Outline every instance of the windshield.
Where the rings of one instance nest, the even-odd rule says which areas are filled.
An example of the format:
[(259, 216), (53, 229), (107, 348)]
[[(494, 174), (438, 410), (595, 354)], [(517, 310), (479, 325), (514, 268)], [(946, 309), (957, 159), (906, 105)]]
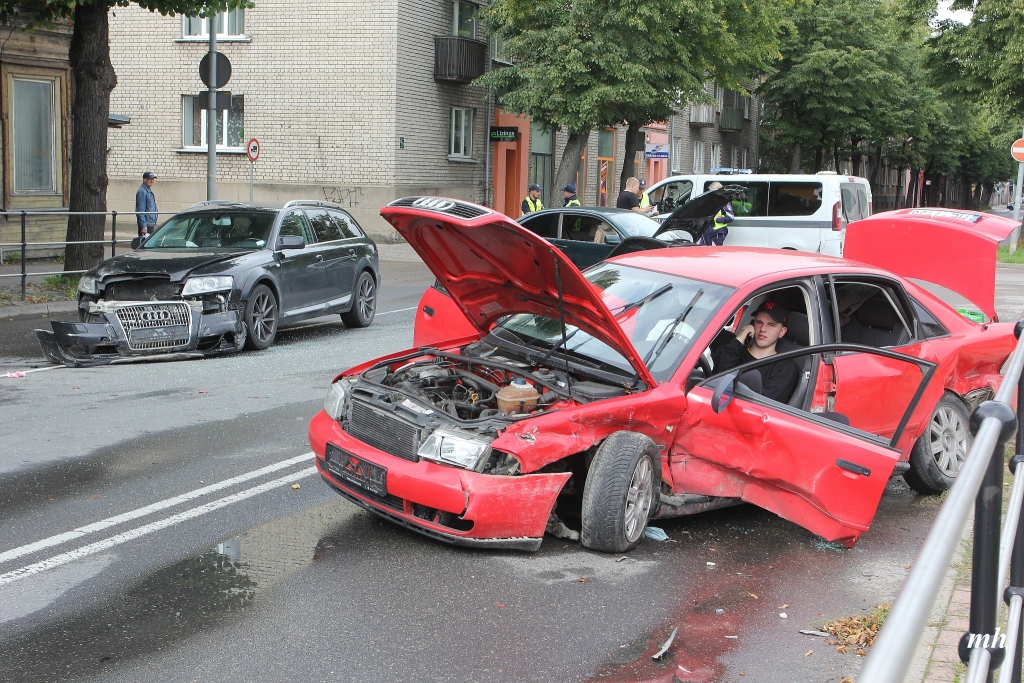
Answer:
[[(596, 266), (585, 273), (587, 279), (600, 293), (602, 300), (615, 317), (656, 381), (663, 382), (671, 378), (694, 341), (710, 319), (724, 304), (734, 289), (724, 286), (607, 262)], [(532, 314), (516, 314), (504, 320), (494, 331), (506, 330), (530, 346), (549, 349), (563, 342), (560, 320)], [(567, 326), (566, 333), (571, 336), (565, 346), (571, 356), (632, 376), (634, 371), (626, 358), (603, 342), (571, 326)], [(559, 348), (554, 357), (564, 352)]]
[(629, 236), (635, 236), (652, 237), (657, 230), (661, 227), (659, 223), (652, 219), (635, 212), (615, 214), (614, 220), (619, 229), (624, 231)]
[(212, 212), (192, 212), (174, 216), (161, 226), (159, 230), (143, 244), (143, 249), (169, 248), (182, 249), (204, 248), (262, 249), (267, 243), (276, 213), (272, 211)]

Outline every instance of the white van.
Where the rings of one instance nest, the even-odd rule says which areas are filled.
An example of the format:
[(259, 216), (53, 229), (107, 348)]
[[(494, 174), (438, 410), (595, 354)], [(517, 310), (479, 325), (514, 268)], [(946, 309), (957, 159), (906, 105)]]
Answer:
[(674, 208), (705, 192), (714, 181), (727, 186), (741, 185), (747, 189), (746, 200), (733, 201), (735, 220), (730, 224), (726, 245), (783, 248), (841, 256), (846, 223), (870, 216), (872, 212), (870, 184), (863, 178), (838, 175), (832, 171), (815, 174), (730, 174), (726, 175), (698, 174), (673, 176), (657, 183), (647, 189), (651, 204), (657, 204), (661, 216), (667, 216)]

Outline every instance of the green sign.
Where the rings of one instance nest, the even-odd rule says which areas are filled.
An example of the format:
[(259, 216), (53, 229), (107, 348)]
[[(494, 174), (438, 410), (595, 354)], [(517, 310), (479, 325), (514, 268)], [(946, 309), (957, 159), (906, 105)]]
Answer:
[(489, 137), (492, 142), (517, 142), (519, 137), (519, 131), (518, 127), (510, 126), (491, 126)]

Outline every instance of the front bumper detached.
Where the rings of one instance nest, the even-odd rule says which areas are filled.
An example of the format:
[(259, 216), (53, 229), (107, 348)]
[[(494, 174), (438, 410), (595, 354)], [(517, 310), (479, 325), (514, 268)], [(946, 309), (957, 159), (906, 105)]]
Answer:
[(74, 367), (130, 362), (155, 358), (166, 359), (198, 358), (241, 350), (245, 340), (245, 327), (237, 310), (205, 312), (202, 301), (108, 302), (89, 304), (90, 319), (104, 318), (105, 322), (73, 322), (51, 321), (51, 330), (36, 329), (36, 334), (45, 356), (55, 362)]

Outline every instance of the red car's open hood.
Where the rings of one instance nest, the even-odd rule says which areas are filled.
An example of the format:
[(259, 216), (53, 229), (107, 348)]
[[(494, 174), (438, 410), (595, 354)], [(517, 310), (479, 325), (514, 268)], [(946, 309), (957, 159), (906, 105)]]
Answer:
[(396, 200), (381, 210), (381, 215), (393, 225), (416, 251), (472, 323), (484, 334), (498, 318), (515, 313), (531, 313), (559, 320), (556, 266), (560, 276), (566, 323), (579, 328), (608, 344), (628, 359), (641, 380), (650, 388), (656, 385), (638, 354), (596, 291), (572, 263), (560, 250), (503, 215), (470, 203), (435, 197), (414, 197)]
[(973, 211), (933, 208), (917, 208), (884, 212), (849, 224), (846, 229), (844, 257), (877, 266), (908, 278), (914, 278), (940, 285), (966, 298), (992, 319), (996, 318), (994, 305), (996, 256), (999, 242), (1011, 234), (1018, 224), (1007, 218)]

